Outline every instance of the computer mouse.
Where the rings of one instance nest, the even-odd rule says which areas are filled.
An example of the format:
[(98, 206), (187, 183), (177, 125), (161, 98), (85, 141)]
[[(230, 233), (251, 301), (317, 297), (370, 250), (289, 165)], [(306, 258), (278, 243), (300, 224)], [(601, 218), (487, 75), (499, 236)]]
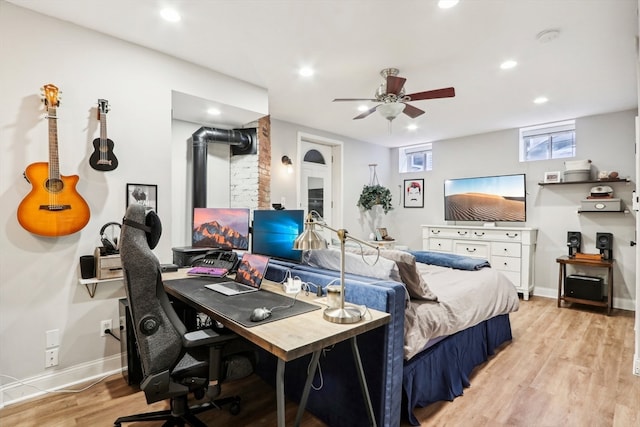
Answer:
[(250, 317), (250, 321), (256, 322), (264, 320), (270, 317), (272, 313), (270, 312), (272, 311), (264, 307), (260, 308), (255, 308)]

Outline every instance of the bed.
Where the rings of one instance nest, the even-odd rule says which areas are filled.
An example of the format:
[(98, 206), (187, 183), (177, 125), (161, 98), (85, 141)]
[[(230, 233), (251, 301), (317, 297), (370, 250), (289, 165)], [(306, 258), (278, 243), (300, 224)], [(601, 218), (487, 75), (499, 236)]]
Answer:
[[(402, 417), (414, 425), (420, 425), (412, 410), (440, 400), (452, 400), (463, 393), (464, 388), (469, 386), (469, 375), (476, 366), (486, 361), (500, 345), (512, 339), (508, 313), (518, 310), (519, 300), (514, 286), (503, 274), (490, 268), (474, 267), (464, 270), (417, 262), (425, 253), (408, 254), (397, 251), (384, 251), (387, 259), (414, 258), (413, 264), (394, 263), (402, 268), (390, 269), (388, 279), (379, 271), (372, 271), (371, 267), (354, 267), (355, 260), (348, 261), (346, 300), (392, 313), (392, 322), (383, 330), (362, 338), (360, 348), (379, 425), (398, 425)], [(345, 385), (349, 382), (357, 384), (357, 380), (352, 381), (349, 367), (337, 366), (342, 357), (338, 348), (334, 361), (329, 356), (325, 368), (325, 384), (333, 379), (342, 380), (342, 386), (318, 391), (315, 404), (310, 400), (309, 410), (330, 425), (361, 425), (367, 417), (359, 412), (357, 399), (343, 409), (336, 405), (342, 392), (345, 399), (356, 394)], [(332, 263), (301, 265), (272, 262), (271, 280), (280, 281), (288, 272), (300, 278), (323, 286), (334, 281), (338, 274)], [(408, 298), (416, 281), (429, 288), (426, 299)], [(391, 279), (404, 268), (400, 281)], [(406, 277), (409, 270), (419, 277)]]

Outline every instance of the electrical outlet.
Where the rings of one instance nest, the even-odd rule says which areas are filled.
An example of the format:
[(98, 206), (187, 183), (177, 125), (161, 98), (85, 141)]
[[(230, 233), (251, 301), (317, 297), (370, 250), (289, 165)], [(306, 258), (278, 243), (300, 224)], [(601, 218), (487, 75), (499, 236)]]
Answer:
[(119, 321), (120, 332), (121, 331), (125, 331), (126, 329), (126, 320), (125, 316), (120, 316)]
[(636, 358), (635, 357), (633, 369), (633, 374), (637, 376), (640, 376), (640, 357)]
[(100, 323), (100, 336), (103, 337), (106, 335), (105, 332), (105, 330), (109, 329), (110, 331), (112, 328), (112, 320), (110, 319), (106, 320), (102, 320)]
[(58, 365), (58, 348), (54, 348), (45, 351), (45, 368), (56, 366)]

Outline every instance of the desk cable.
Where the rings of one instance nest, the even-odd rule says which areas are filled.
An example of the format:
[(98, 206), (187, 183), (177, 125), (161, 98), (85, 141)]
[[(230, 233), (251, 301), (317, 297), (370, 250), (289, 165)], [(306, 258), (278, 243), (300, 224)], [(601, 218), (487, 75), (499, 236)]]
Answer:
[(83, 388), (75, 390), (63, 389), (43, 389), (37, 386), (18, 379), (18, 378), (8, 375), (4, 374), (0, 374), (0, 378), (1, 377), (7, 378), (16, 382), (24, 386), (31, 387), (41, 392), (48, 393), (79, 393), (87, 390), (103, 381), (107, 378), (113, 374), (106, 375), (99, 378), (99, 379)]

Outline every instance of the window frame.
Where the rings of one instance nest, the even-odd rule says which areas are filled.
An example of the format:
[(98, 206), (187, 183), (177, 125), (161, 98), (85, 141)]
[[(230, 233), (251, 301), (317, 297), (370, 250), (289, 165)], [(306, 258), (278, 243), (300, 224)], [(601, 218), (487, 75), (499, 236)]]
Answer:
[[(552, 160), (572, 158), (576, 157), (577, 139), (575, 120), (564, 120), (566, 121), (556, 122), (521, 128), (519, 130), (519, 162), (528, 162), (544, 160)], [(548, 141), (547, 153), (545, 158), (527, 158), (531, 150), (527, 150), (527, 140), (533, 137), (545, 137)], [(553, 156), (557, 152), (554, 148), (554, 138), (571, 131), (573, 135), (571, 148), (573, 152), (568, 156)]]
[[(408, 173), (425, 172), (433, 170), (433, 143), (423, 143), (415, 145), (399, 147), (398, 154), (399, 152), (399, 173)], [(415, 168), (416, 164), (412, 162), (416, 154), (422, 154), (423, 158), (422, 160), (424, 164), (422, 168)], [(411, 158), (411, 165), (408, 163), (410, 162), (409, 158)]]

